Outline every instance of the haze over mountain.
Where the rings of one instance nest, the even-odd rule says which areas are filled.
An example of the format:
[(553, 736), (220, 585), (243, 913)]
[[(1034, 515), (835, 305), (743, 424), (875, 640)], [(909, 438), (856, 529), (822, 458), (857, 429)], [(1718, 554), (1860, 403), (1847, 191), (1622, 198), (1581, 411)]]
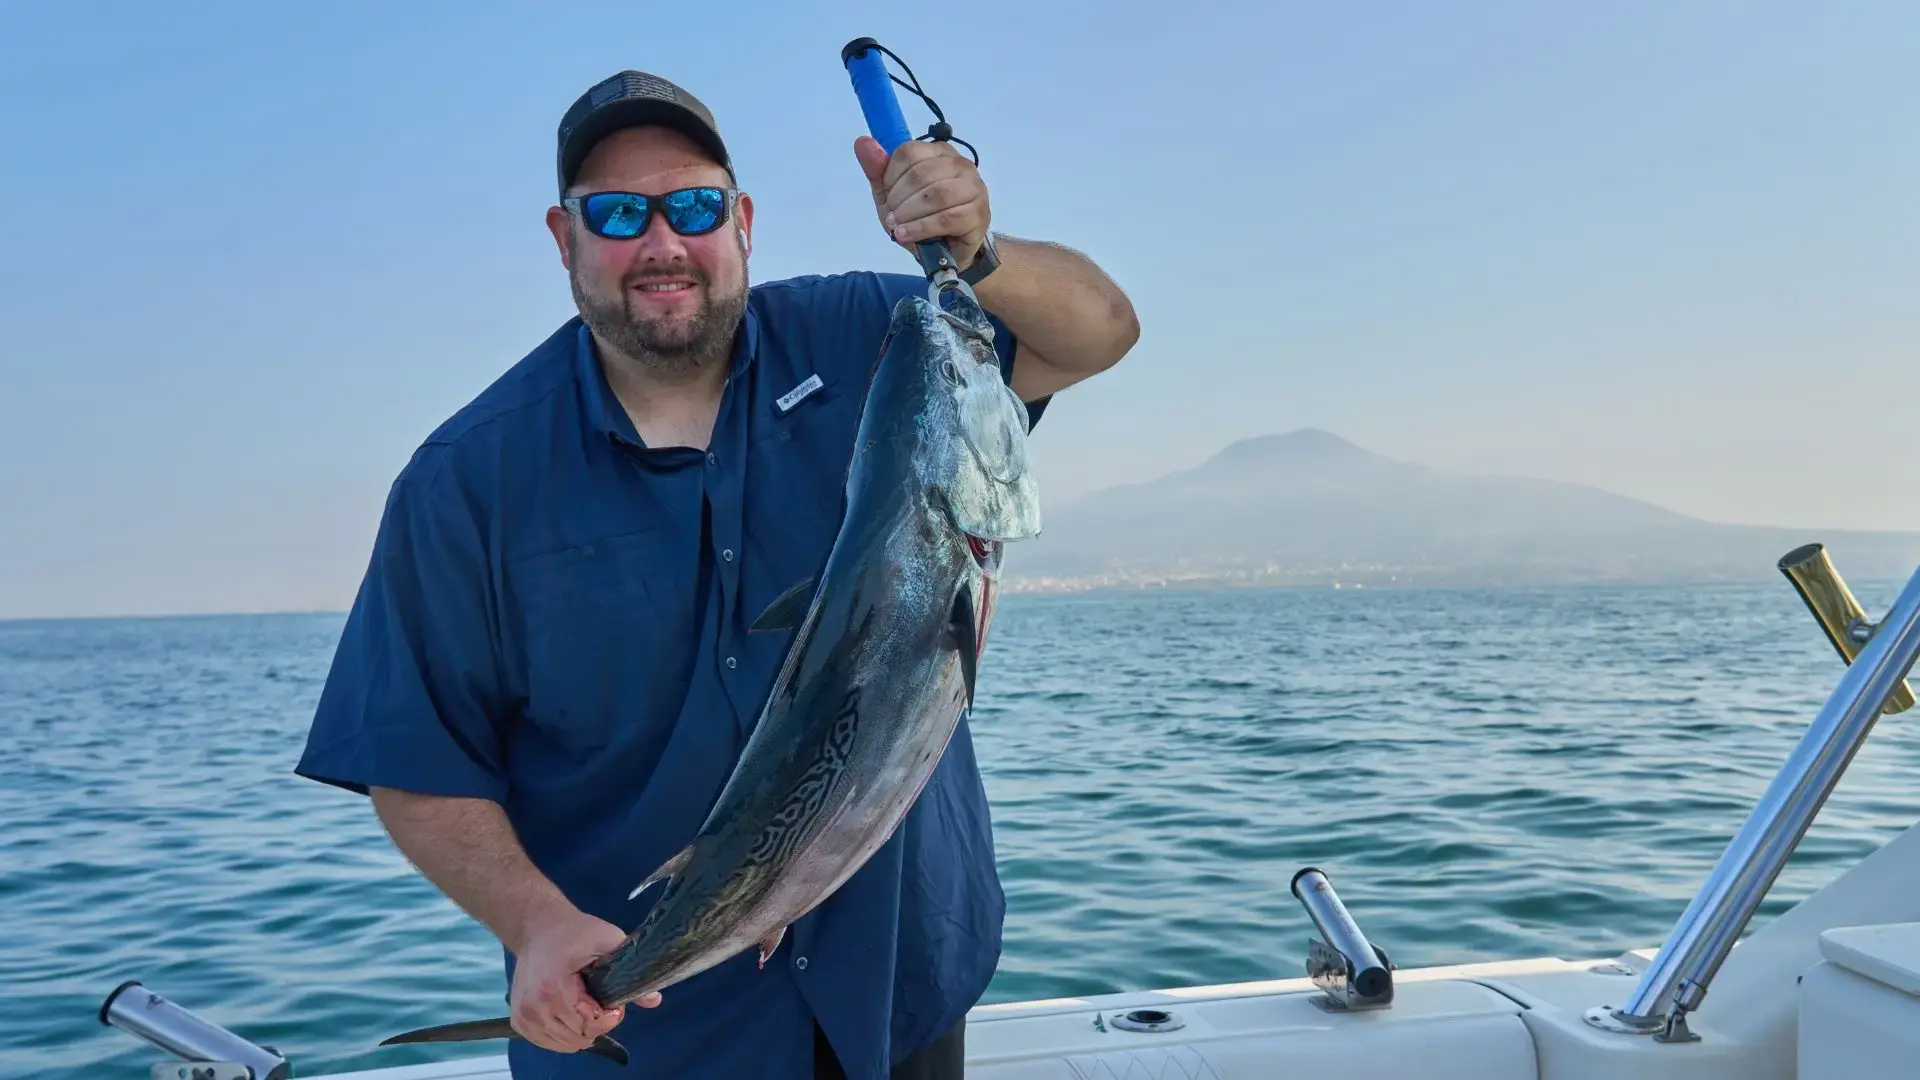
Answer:
[(1159, 583), (1169, 579), (1276, 584), (1334, 582), (1369, 585), (1474, 584), (1745, 579), (1774, 574), (1778, 557), (1810, 540), (1826, 543), (1841, 573), (1848, 578), (1906, 578), (1920, 562), (1920, 533), (1877, 533), (1797, 527), (1770, 528), (1713, 523), (1585, 485), (1521, 477), (1455, 474), (1381, 457), (1325, 430), (1306, 429), (1234, 442), (1199, 466), (1138, 484), (1119, 486), (1046, 508), (1043, 535), (1009, 554), (1009, 583), (1022, 588)]

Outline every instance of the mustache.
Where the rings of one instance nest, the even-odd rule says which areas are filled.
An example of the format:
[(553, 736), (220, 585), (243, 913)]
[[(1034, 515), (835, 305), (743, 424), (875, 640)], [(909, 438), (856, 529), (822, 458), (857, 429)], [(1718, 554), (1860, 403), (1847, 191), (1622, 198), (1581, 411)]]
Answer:
[(622, 284), (625, 289), (655, 282), (684, 279), (690, 279), (702, 287), (711, 283), (707, 274), (690, 264), (682, 264), (668, 267), (650, 266), (643, 270), (630, 271), (622, 277)]

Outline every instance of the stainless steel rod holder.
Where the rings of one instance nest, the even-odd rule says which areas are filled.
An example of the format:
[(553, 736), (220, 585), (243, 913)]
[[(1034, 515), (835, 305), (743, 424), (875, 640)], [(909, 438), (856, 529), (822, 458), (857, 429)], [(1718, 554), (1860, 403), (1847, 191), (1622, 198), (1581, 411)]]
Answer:
[(1392, 965), (1385, 952), (1370, 942), (1339, 899), (1325, 873), (1311, 866), (1296, 873), (1289, 888), (1307, 911), (1322, 938), (1310, 941), (1306, 965), (1309, 977), (1327, 996), (1328, 1004), (1339, 1009), (1383, 1008), (1390, 1005), (1393, 996)]
[(1920, 571), (1915, 571), (1887, 615), (1844, 673), (1840, 682), (1725, 851), (1624, 1005), (1587, 1010), (1586, 1021), (1602, 1029), (1633, 1034), (1652, 1034), (1661, 1041), (1692, 1041), (1685, 1015), (1699, 1008), (1713, 977), (1920, 652)]
[(292, 1075), (291, 1065), (273, 1049), (260, 1047), (141, 986), (137, 981), (130, 981), (115, 989), (104, 1001), (99, 1012), (100, 1023), (121, 1029), (182, 1060), (192, 1062), (233, 1062), (246, 1068), (253, 1080), (288, 1080)]

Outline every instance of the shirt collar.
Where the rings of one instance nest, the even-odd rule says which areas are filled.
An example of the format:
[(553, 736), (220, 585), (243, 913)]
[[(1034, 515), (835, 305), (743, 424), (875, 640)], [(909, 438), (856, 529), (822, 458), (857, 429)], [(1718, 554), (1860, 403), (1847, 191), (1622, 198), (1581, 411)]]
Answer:
[[(614, 441), (623, 441), (636, 446), (644, 446), (629, 416), (612, 391), (598, 358), (597, 349), (590, 328), (576, 315), (576, 368), (582, 391), (586, 420), (593, 432)], [(750, 371), (759, 346), (759, 320), (751, 291), (740, 331), (736, 335), (730, 361), (729, 383)]]

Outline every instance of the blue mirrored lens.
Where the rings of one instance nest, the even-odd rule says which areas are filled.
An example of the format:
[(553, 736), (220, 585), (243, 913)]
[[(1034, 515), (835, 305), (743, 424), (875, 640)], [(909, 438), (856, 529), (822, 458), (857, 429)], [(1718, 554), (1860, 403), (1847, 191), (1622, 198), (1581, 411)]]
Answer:
[(725, 204), (725, 194), (720, 188), (707, 187), (681, 190), (670, 193), (661, 200), (663, 210), (675, 231), (684, 234), (697, 234), (710, 231), (719, 225)]
[(649, 218), (648, 202), (644, 196), (620, 193), (601, 193), (589, 196), (583, 203), (583, 217), (591, 230), (600, 235), (618, 238), (629, 238), (640, 235), (645, 229)]

